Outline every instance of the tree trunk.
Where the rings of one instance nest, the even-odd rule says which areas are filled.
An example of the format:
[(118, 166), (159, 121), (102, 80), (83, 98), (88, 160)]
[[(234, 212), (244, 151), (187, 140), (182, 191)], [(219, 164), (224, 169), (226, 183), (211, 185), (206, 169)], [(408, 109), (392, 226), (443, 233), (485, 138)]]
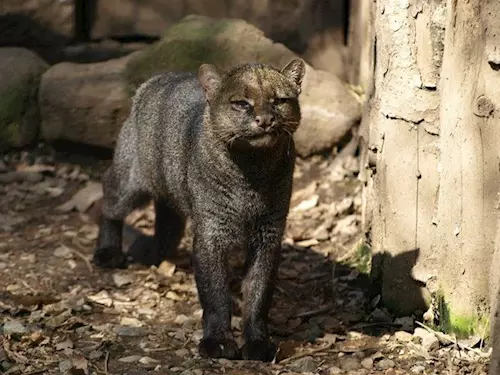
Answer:
[(405, 0), (378, 0), (375, 12), (375, 36), (376, 44), (375, 89), (369, 101), (369, 114), (364, 120), (366, 131), (361, 133), (365, 146), (363, 162), (365, 167), (365, 230), (374, 255), (372, 271), (374, 278), (380, 282), (383, 301), (398, 314), (407, 314), (417, 309), (423, 310), (432, 305), (434, 314), (426, 314), (426, 319), (433, 319), (445, 329), (462, 334), (477, 333), (484, 336), (487, 332), (484, 327), (489, 309), (488, 296), (489, 265), (492, 261), (496, 234), (499, 184), (498, 149), (500, 130), (498, 123), (500, 100), (500, 50), (496, 49), (500, 32), (500, 23), (494, 16), (500, 14), (500, 3), (496, 0)]
[(368, 89), (373, 79), (374, 52), (373, 39), (374, 34), (372, 18), (375, 7), (375, 0), (350, 0), (349, 21), (347, 35), (348, 52), (347, 63), (347, 77), (349, 82), (356, 86), (361, 86), (365, 93)]

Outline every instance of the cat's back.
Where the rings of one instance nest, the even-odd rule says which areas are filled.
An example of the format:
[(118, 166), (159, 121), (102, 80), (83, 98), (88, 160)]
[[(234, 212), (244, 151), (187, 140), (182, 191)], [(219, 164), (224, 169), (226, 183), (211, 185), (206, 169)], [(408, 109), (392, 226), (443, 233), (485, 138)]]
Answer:
[(160, 133), (171, 130), (181, 130), (172, 128), (184, 128), (188, 124), (194, 121), (202, 116), (205, 104), (204, 94), (197, 78), (196, 73), (186, 72), (168, 72), (155, 75), (139, 87), (134, 97), (133, 108), (134, 121), (139, 125), (137, 130), (145, 136), (152, 132), (156, 133)]
[(187, 166), (191, 154), (196, 146), (198, 136), (202, 129), (202, 119), (206, 102), (203, 91), (195, 73), (178, 73), (170, 72), (156, 75), (139, 87), (134, 97), (130, 121), (136, 139), (135, 150), (142, 176), (146, 180), (150, 190), (153, 194), (170, 190), (184, 190), (184, 186)]

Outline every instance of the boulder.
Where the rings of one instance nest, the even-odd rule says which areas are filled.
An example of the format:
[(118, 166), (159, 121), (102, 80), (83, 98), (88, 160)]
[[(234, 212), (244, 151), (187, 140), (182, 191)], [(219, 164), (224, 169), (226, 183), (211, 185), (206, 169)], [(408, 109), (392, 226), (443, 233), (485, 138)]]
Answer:
[(0, 45), (5, 46), (14, 46), (27, 48), (33, 50), (48, 62), (53, 63), (60, 61), (64, 58), (64, 46), (69, 42), (73, 35), (73, 25), (74, 1), (34, 0), (2, 0), (0, 3)]
[(33, 52), (22, 48), (0, 48), (0, 90), (0, 153), (11, 147), (18, 147), (26, 145), (34, 141), (38, 133), (39, 125), (39, 116), (37, 104), (37, 93), (41, 75), (49, 67), (46, 62)]
[[(248, 62), (264, 62), (280, 68), (297, 56), (283, 45), (267, 39), (262, 31), (242, 20), (234, 19), (217, 20), (202, 16), (188, 16), (165, 32), (161, 40), (142, 51), (123, 58), (100, 63), (82, 65), (62, 63), (55, 66), (43, 75), (40, 96), (43, 137), (49, 140), (58, 139), (81, 141), (95, 145), (108, 147), (113, 145), (117, 131), (129, 110), (130, 102), (125, 92), (133, 93), (138, 86), (156, 73), (164, 71), (196, 71), (202, 63), (213, 63), (223, 69), (229, 69), (238, 64)], [(306, 156), (331, 149), (360, 119), (361, 106), (339, 78), (330, 73), (307, 67), (300, 99), (303, 119), (295, 138), (299, 155)]]
[(274, 40), (283, 43), (296, 52), (302, 53), (306, 49), (311, 37), (316, 33), (334, 29), (344, 31), (344, 22), (345, 6), (343, 1), (335, 0), (198, 0), (171, 0), (167, 1), (149, 0), (107, 0), (98, 1), (92, 33), (94, 38), (106, 38), (112, 36), (125, 36), (146, 34), (156, 36), (162, 35), (167, 27), (171, 26), (189, 14), (196, 14), (216, 18), (234, 18), (243, 19), (260, 29), (269, 37)]
[(130, 110), (131, 100), (123, 74), (129, 60), (134, 54), (120, 58), (98, 63), (84, 64), (65, 62), (52, 66), (42, 77), (39, 93), (39, 101), (41, 117), (41, 137), (47, 141), (60, 140), (79, 142), (91, 145), (113, 148), (117, 133)]
[[(182, 21), (168, 29), (161, 40), (130, 61), (126, 71), (132, 90), (153, 74), (162, 71), (194, 71), (203, 63), (213, 63), (223, 69), (228, 69), (237, 64), (252, 61), (267, 63), (279, 68), (297, 56), (283, 45), (266, 38), (262, 31), (242, 20), (232, 19), (216, 20), (205, 16), (186, 16)], [(303, 120), (295, 136), (297, 150), (300, 156), (306, 156), (331, 149), (361, 118), (361, 106), (357, 99), (350, 93), (345, 84), (334, 74), (314, 69), (308, 65), (303, 83), (303, 89), (300, 99)]]

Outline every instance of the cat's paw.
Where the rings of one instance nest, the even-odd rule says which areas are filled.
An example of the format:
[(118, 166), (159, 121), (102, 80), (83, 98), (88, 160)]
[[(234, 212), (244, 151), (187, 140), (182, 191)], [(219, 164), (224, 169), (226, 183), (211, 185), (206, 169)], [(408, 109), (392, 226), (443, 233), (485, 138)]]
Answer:
[(99, 248), (94, 251), (92, 262), (97, 266), (103, 268), (110, 268), (114, 269), (118, 268), (123, 269), (127, 268), (127, 260), (125, 255), (120, 248), (114, 247), (106, 247), (104, 248)]
[(199, 345), (199, 353), (201, 357), (208, 358), (216, 358), (239, 359), (240, 357), (240, 353), (237, 345), (234, 340), (226, 339), (218, 339), (206, 338), (201, 341)]
[(153, 236), (144, 235), (140, 235), (132, 244), (127, 252), (127, 256), (130, 263), (138, 263), (147, 266), (154, 265), (158, 267), (165, 257), (161, 252), (157, 243)]
[(257, 360), (262, 361), (269, 362), (273, 360), (277, 350), (277, 347), (271, 341), (267, 340), (258, 340), (254, 341), (250, 341), (246, 342), (242, 349), (242, 358), (245, 360)]

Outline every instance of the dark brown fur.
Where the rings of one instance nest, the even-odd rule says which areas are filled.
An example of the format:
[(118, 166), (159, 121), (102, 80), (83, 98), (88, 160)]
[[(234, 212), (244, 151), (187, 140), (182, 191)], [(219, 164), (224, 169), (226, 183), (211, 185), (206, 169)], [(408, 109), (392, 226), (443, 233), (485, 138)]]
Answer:
[(202, 65), (197, 76), (189, 73), (167, 73), (153, 78), (141, 86), (136, 93), (131, 114), (120, 133), (112, 165), (103, 178), (104, 197), (99, 237), (93, 261), (102, 267), (126, 267), (127, 259), (121, 251), (123, 217), (152, 198), (155, 202), (156, 218), (154, 238), (141, 238), (129, 251), (133, 260), (148, 264), (158, 264), (178, 247), (187, 216), (193, 218), (194, 240), (194, 269), (203, 315), (204, 336), (199, 347), (202, 356), (236, 358), (241, 356), (231, 332), (231, 301), (226, 260), (228, 252), (245, 249), (247, 272), (244, 285), (244, 345), (241, 354), (244, 359), (271, 360), (275, 350), (268, 337), (267, 320), (272, 298), (273, 284), (280, 258), (281, 242), (289, 207), (295, 154), (292, 135), (301, 121), (298, 97), (305, 66), (301, 60), (294, 60), (280, 71), (263, 64), (245, 64), (225, 73), (210, 65)]

